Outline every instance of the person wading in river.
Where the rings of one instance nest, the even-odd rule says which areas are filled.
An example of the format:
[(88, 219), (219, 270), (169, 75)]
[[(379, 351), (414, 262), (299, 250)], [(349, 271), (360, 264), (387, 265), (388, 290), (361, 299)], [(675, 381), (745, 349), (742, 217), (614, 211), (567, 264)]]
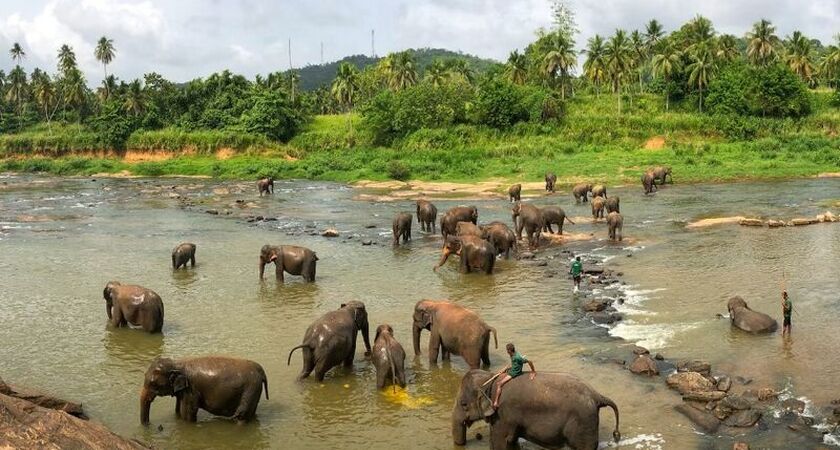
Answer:
[(506, 367), (496, 374), (501, 376), (497, 382), (497, 386), (492, 405), (493, 409), (498, 409), (499, 401), (503, 386), (512, 379), (522, 375), (523, 371), (523, 366), (526, 362), (530, 366), (531, 372), (529, 376), (530, 380), (534, 379), (536, 375), (536, 371), (532, 362), (516, 351), (515, 347), (513, 343), (507, 343), (506, 349), (511, 358), (511, 363)]
[(790, 300), (786, 291), (782, 291), (782, 308), (784, 320), (783, 323), (783, 329), (782, 336), (786, 335), (790, 336), (791, 328), (792, 304), (791, 300)]
[(577, 256), (570, 266), (569, 272), (572, 276), (574, 281), (574, 292), (578, 292), (579, 290), (582, 272), (582, 265), (580, 256)]

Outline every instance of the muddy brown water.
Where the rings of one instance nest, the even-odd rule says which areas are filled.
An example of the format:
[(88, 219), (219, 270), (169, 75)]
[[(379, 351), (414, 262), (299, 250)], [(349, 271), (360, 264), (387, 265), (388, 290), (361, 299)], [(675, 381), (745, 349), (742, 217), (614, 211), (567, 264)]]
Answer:
[[(412, 202), (378, 203), (352, 200), (357, 191), (337, 183), (277, 182), (276, 195), (258, 199), (253, 184), (184, 179), (113, 179), (63, 178), (7, 174), (0, 178), (0, 375), (6, 380), (83, 403), (90, 416), (123, 435), (168, 448), (452, 448), (449, 417), (460, 378), (468, 367), (459, 359), (432, 368), (424, 356), (411, 356), (411, 307), (420, 298), (447, 298), (473, 309), (498, 330), (501, 348), (490, 351), (494, 370), (505, 364), (504, 343), (512, 341), (542, 369), (573, 372), (618, 403), (621, 413), (622, 448), (729, 448), (738, 439), (768, 448), (814, 447), (818, 442), (788, 431), (771, 412), (756, 429), (710, 436), (696, 432), (691, 423), (671, 409), (681, 400), (658, 379), (641, 379), (608, 360), (629, 357), (632, 342), (673, 359), (696, 358), (710, 360), (714, 371), (753, 379), (751, 386), (770, 386), (807, 401), (806, 413), (822, 421), (824, 406), (840, 396), (836, 382), (840, 369), (836, 320), (840, 315), (840, 223), (771, 230), (728, 225), (691, 230), (684, 225), (699, 218), (740, 215), (789, 218), (825, 212), (827, 202), (840, 199), (840, 179), (822, 179), (716, 185), (670, 186), (645, 199), (637, 187), (610, 190), (620, 196), (628, 243), (609, 245), (604, 224), (567, 225), (567, 232), (594, 233), (594, 241), (569, 243), (562, 248), (623, 273), (621, 291), (601, 292), (596, 285), (573, 298), (566, 272), (569, 257), (558, 248), (538, 254), (538, 261), (499, 261), (494, 276), (459, 275), (454, 260), (436, 274), (431, 270), (439, 254), (440, 237), (413, 230), (414, 239), (406, 248), (390, 248), (390, 220), (396, 211), (413, 209)], [(267, 370), (271, 400), (261, 400), (256, 422), (241, 427), (200, 412), (198, 425), (175, 420), (173, 398), (158, 398), (152, 406), (151, 427), (140, 427), (138, 394), (147, 365), (157, 355), (178, 357), (224, 353), (255, 360)], [(288, 367), (285, 358), (313, 319), (353, 298), (367, 303), (372, 331), (379, 323), (390, 323), (407, 351), (408, 388), (397, 393), (376, 390), (374, 369), (359, 350), (352, 370), (334, 369), (323, 382), (294, 380), (302, 364), (297, 353)], [(107, 327), (101, 291), (110, 279), (144, 285), (161, 294), (167, 308), (163, 336)], [(780, 318), (779, 283), (784, 271), (795, 307), (793, 339), (785, 344), (779, 334), (751, 336), (731, 330), (728, 321), (716, 318), (731, 295), (742, 295), (751, 306)], [(308, 285), (291, 276), (285, 285), (257, 281), (257, 256), (264, 243), (294, 243), (315, 249), (320, 257), (317, 283)], [(595, 326), (580, 313), (579, 302), (598, 295), (622, 296), (625, 320), (611, 328)], [(197, 243), (197, 268), (172, 272), (170, 250), (183, 240)], [(509, 206), (502, 198), (469, 202), (479, 206), (481, 222), (510, 219)], [(559, 204), (573, 216), (588, 215), (588, 205), (576, 206), (566, 192), (533, 200), (540, 205)], [(610, 410), (601, 410), (601, 446), (608, 446), (613, 420)], [(488, 442), (475, 440), (476, 431), (487, 436), (487, 425), (477, 423), (470, 431), (468, 448), (485, 448)], [(326, 239), (315, 232), (334, 225), (342, 236)], [(247, 223), (245, 215), (260, 215), (278, 220)], [(439, 200), (439, 211), (463, 202)], [(828, 435), (824, 444), (836, 446), (837, 436)]]

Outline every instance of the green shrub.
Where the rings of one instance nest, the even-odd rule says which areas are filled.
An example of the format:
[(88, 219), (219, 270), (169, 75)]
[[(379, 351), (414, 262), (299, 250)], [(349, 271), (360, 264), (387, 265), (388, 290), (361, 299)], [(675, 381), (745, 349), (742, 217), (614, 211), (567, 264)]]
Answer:
[(393, 160), (388, 163), (387, 168), (387, 172), (389, 177), (393, 179), (401, 181), (407, 181), (410, 175), (410, 169), (401, 161), (397, 160)]
[(529, 120), (530, 116), (524, 101), (524, 92), (515, 85), (507, 81), (496, 78), (484, 82), (479, 88), (476, 98), (474, 111), (475, 123), (499, 129), (507, 129), (517, 122)]
[(799, 117), (809, 114), (811, 110), (811, 99), (807, 87), (786, 65), (778, 64), (767, 67), (757, 67), (741, 63), (734, 63), (725, 67), (718, 76), (710, 83), (706, 103), (709, 112), (716, 114), (752, 115), (766, 117)]
[(295, 108), (283, 92), (276, 90), (261, 89), (251, 96), (253, 105), (243, 113), (240, 119), (241, 126), (248, 132), (262, 134), (272, 139), (286, 141), (296, 134), (306, 120), (301, 108)]

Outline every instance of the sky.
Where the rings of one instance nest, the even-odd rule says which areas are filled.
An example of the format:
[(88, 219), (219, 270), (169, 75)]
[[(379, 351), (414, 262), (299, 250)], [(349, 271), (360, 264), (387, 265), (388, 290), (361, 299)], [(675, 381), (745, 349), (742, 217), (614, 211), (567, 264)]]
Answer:
[[(71, 45), (89, 82), (103, 78), (103, 68), (92, 55), (97, 40), (103, 35), (113, 39), (118, 53), (107, 71), (127, 80), (155, 71), (174, 81), (185, 81), (225, 69), (251, 77), (289, 68), (288, 42), (291, 38), (291, 61), (294, 67), (321, 63), (321, 43), (326, 63), (350, 54), (371, 54), (371, 30), (375, 29), (375, 53), (379, 55), (407, 48), (445, 48), (504, 61), (511, 50), (523, 48), (534, 39), (536, 29), (551, 25), (550, 0), (117, 0), (0, 0), (0, 69), (8, 71), (13, 64), (6, 50), (19, 41), (28, 55), (22, 64), (29, 70), (37, 66), (54, 73), (57, 49), (64, 43)], [(833, 35), (840, 33), (840, 0), (566, 0), (576, 14), (579, 47), (593, 34), (611, 35), (616, 28), (642, 29), (647, 21), (656, 17), (669, 32), (699, 13), (711, 19), (717, 31), (741, 36), (762, 16), (777, 25), (777, 34), (783, 38), (798, 29), (826, 44), (833, 41)]]

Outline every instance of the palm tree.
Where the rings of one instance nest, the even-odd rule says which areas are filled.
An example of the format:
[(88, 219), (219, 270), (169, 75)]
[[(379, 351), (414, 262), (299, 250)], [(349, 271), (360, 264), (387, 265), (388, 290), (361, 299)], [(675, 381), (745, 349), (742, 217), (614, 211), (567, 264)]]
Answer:
[(605, 58), (604, 41), (602, 37), (597, 34), (588, 40), (586, 49), (582, 51), (586, 53), (587, 57), (583, 65), (584, 75), (596, 86), (596, 96), (599, 96), (601, 84), (606, 80), (607, 70)]
[(358, 71), (354, 65), (343, 61), (339, 67), (331, 88), (331, 93), (338, 102), (340, 106), (344, 107), (347, 114), (349, 127), (352, 134), (352, 121), (349, 113), (353, 106), (359, 86), (358, 85)]
[(435, 87), (439, 87), (444, 84), (448, 76), (448, 71), (444, 62), (439, 59), (435, 59), (426, 69), (424, 78)]
[(145, 108), (145, 95), (143, 88), (139, 79), (136, 79), (130, 83), (126, 92), (123, 107), (127, 112), (131, 112), (136, 118)]
[(26, 54), (19, 43), (15, 42), (9, 52), (11, 56), (12, 60), (16, 62), (16, 65), (20, 65), (21, 61), (25, 58)]
[[(111, 63), (115, 56), (116, 50), (113, 44), (113, 40), (103, 36), (99, 40), (95, 49), (95, 56), (97, 60), (103, 64), (103, 70), (106, 79), (108, 76), (107, 69), (107, 65)], [(110, 97), (110, 91), (105, 94)]]
[(669, 111), (669, 103), (670, 91), (668, 84), (671, 77), (682, 65), (682, 53), (676, 47), (673, 42), (670, 42), (662, 48), (660, 52), (654, 55), (652, 59), (652, 69), (654, 76), (661, 76), (665, 80), (666, 86), (665, 98), (666, 102), (666, 111)]
[(19, 124), (19, 128), (21, 125), (23, 106), (27, 96), (28, 87), (27, 82), (27, 76), (21, 65), (17, 65), (9, 74), (8, 81), (9, 87), (6, 93), (6, 100), (10, 103), (16, 104), (16, 109), (18, 114)]
[(389, 85), (392, 90), (398, 91), (412, 86), (417, 83), (417, 78), (416, 65), (413, 57), (411, 53), (407, 51), (395, 53), (388, 56), (384, 66), (386, 73)]
[(465, 59), (457, 59), (453, 58), (448, 60), (446, 64), (448, 71), (452, 74), (460, 76), (465, 79), (468, 83), (472, 84), (474, 81), (475, 75), (473, 70)]
[(646, 26), (645, 34), (644, 36), (645, 44), (649, 50), (657, 46), (663, 37), (664, 35), (664, 29), (661, 23), (655, 19), (651, 19)]
[(506, 64), (505, 71), (508, 78), (512, 83), (519, 85), (525, 85), (527, 74), (527, 59), (525, 55), (518, 52), (518, 50), (514, 50), (510, 54)]
[(643, 91), (643, 71), (644, 65), (647, 59), (647, 47), (642, 34), (637, 29), (630, 33), (630, 46), (632, 50), (632, 64), (636, 69), (638, 73), (639, 87), (640, 91)]
[(77, 69), (74, 68), (65, 75), (64, 81), (63, 98), (64, 104), (78, 110), (79, 114), (79, 120), (81, 120), (81, 110), (85, 103), (86, 97), (86, 86), (84, 78), (81, 72)]
[(737, 60), (740, 56), (740, 52), (737, 46), (737, 40), (735, 36), (728, 34), (724, 34), (718, 39), (717, 46), (716, 57), (720, 60), (726, 62), (731, 62)]
[(58, 108), (58, 98), (55, 87), (47, 74), (37, 76), (33, 73), (32, 77), (33, 81), (35, 99), (42, 111), (48, 126), (48, 131), (51, 135), (51, 120)]
[(60, 47), (58, 54), (59, 66), (60, 71), (66, 75), (70, 74), (76, 67), (76, 57), (71, 46), (64, 44)]
[(577, 63), (576, 54), (570, 41), (558, 32), (552, 42), (553, 46), (543, 58), (543, 72), (549, 81), (553, 80), (559, 73), (560, 78), (561, 98), (565, 100), (565, 89), (569, 71), (575, 67)]
[(711, 47), (715, 35), (715, 31), (711, 21), (703, 16), (698, 15), (687, 23), (686, 26), (688, 32), (686, 36), (687, 40), (685, 43), (686, 50), (693, 51), (698, 47), (702, 46)]
[(609, 39), (604, 47), (604, 53), (607, 71), (612, 82), (613, 91), (618, 94), (618, 112), (621, 113), (621, 88), (623, 83), (627, 79), (632, 68), (631, 61), (632, 55), (632, 51), (625, 31), (618, 29), (613, 36)]
[(696, 86), (699, 92), (699, 111), (703, 112), (703, 89), (707, 87), (713, 76), (716, 69), (716, 65), (711, 50), (707, 48), (703, 48), (691, 55), (693, 62), (686, 67), (689, 73), (688, 86)]
[(810, 40), (799, 31), (794, 31), (793, 35), (787, 39), (787, 47), (785, 57), (785, 61), (792, 71), (797, 74), (800, 78), (810, 86), (814, 87), (816, 81), (814, 77), (815, 67), (812, 59), (814, 51)]
[(780, 39), (775, 34), (776, 28), (767, 19), (762, 19), (753, 25), (752, 31), (747, 33), (746, 37), (748, 41), (747, 50), (747, 56), (754, 65), (765, 66), (777, 57), (777, 49), (780, 45)]
[(820, 76), (824, 79), (827, 84), (832, 85), (840, 76), (840, 33), (835, 36), (837, 41), (836, 45), (831, 45), (826, 48), (819, 66)]
[(102, 103), (108, 101), (112, 96), (113, 92), (118, 89), (117, 80), (114, 75), (109, 75), (103, 79), (102, 84), (97, 90), (97, 96)]

